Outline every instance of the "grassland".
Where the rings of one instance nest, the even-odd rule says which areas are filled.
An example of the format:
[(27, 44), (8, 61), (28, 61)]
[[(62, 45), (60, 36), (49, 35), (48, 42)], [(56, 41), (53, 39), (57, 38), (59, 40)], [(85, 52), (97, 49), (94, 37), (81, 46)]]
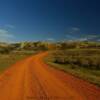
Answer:
[(64, 71), (68, 73), (70, 73), (76, 76), (89, 81), (100, 86), (100, 42), (65, 42), (53, 43), (35, 42), (23, 42), (21, 43), (5, 45), (0, 47), (0, 73), (1, 73), (8, 68), (9, 68), (9, 66), (13, 64), (19, 60), (24, 58), (30, 55), (35, 54), (38, 52), (45, 51), (47, 50), (51, 52), (50, 53), (46, 59), (45, 58), (46, 62), (47, 63), (51, 65), (55, 68), (57, 68)]
[(59, 69), (63, 71), (74, 75), (78, 77), (86, 80), (90, 82), (99, 86), (100, 86), (100, 50), (98, 49), (71, 49), (67, 50), (58, 50), (50, 52), (48, 56), (45, 60), (47, 64), (49, 64), (53, 67)]
[(0, 54), (0, 74), (4, 72), (6, 69), (7, 71), (7, 67), (8, 68), (12, 65), (16, 63), (16, 62), (29, 56), (36, 53), (37, 52), (23, 51), (14, 51), (16, 52), (12, 52), (7, 54)]

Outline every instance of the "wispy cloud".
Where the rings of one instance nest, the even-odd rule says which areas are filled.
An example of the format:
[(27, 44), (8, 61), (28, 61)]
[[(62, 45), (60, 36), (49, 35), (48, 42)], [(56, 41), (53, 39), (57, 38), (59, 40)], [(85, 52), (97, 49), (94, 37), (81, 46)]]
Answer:
[(76, 33), (80, 32), (80, 28), (76, 27), (72, 27), (69, 31), (71, 32), (69, 33)]
[(90, 35), (86, 35), (83, 37), (77, 38), (78, 41), (99, 41), (100, 39), (100, 35), (96, 34), (88, 34)]
[(65, 36), (67, 40), (77, 40), (78, 39), (78, 35), (80, 35), (80, 28), (76, 27), (70, 27), (72, 28), (68, 28), (65, 33)]
[(96, 34), (91, 34), (89, 35), (88, 35), (82, 39), (86, 40), (90, 40), (97, 41), (100, 39), (100, 35)]
[(14, 27), (15, 29), (15, 26), (11, 24), (6, 24), (5, 27), (13, 29)]
[(77, 32), (77, 35), (80, 31), (80, 28), (76, 27), (70, 27), (72, 28), (68, 28), (65, 33), (66, 34), (76, 34)]
[(55, 41), (55, 39), (53, 38), (48, 38), (47, 41)]
[(96, 34), (97, 33), (93, 33), (89, 34), (91, 33), (87, 34), (82, 34), (81, 29), (77, 27), (71, 27), (73, 28), (69, 28), (65, 33), (66, 38), (67, 40), (71, 40), (75, 41), (73, 40), (84, 41), (96, 41), (100, 40), (100, 35)]
[(11, 42), (12, 40), (13, 38), (14, 40), (14, 35), (8, 31), (4, 29), (0, 29), (0, 42)]

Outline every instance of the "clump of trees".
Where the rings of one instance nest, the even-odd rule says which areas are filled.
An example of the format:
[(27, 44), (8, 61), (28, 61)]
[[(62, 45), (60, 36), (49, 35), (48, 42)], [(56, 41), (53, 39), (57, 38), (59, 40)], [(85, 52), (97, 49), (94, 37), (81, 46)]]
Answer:
[(29, 50), (33, 51), (44, 50), (42, 51), (47, 50), (62, 50), (77, 49), (99, 49), (100, 47), (100, 43), (94, 42), (54, 42), (56, 43), (52, 42), (43, 42), (39, 41), (35, 42), (26, 42), (28, 41), (25, 42), (15, 43), (7, 45), (1, 46), (0, 49), (1, 54), (2, 53), (6, 53), (10, 52), (14, 50), (26, 50), (31, 51)]

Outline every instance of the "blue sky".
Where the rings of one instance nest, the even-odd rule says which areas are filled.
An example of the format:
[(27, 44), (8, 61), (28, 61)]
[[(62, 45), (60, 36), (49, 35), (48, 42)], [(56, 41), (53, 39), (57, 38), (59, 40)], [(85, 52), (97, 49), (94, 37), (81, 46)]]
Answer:
[(78, 40), (93, 39), (98, 39), (99, 41), (100, 27), (100, 1), (98, 0), (0, 0), (0, 41), (24, 41), (28, 40), (29, 41), (48, 40), (73, 40), (80, 39)]

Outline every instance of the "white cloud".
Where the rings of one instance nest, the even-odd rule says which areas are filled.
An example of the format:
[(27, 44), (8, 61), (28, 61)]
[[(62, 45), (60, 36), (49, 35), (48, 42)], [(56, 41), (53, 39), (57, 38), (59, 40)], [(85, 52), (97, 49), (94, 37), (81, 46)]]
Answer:
[(91, 34), (86, 36), (89, 38), (96, 38), (100, 36), (96, 34), (95, 34)]
[(76, 27), (74, 27), (67, 29), (68, 30), (64, 33), (66, 34), (66, 39), (71, 40), (77, 40), (81, 41), (94, 40), (99, 40), (100, 39), (100, 35), (96, 34), (97, 33), (87, 34), (82, 34), (80, 28)]
[(80, 28), (76, 27), (75, 27), (70, 28), (74, 31), (80, 31)]
[(49, 38), (46, 40), (51, 41), (55, 41), (55, 39), (53, 38)]
[(10, 24), (6, 24), (8, 25), (4, 25), (8, 28), (13, 28), (11, 29), (15, 28), (15, 26)]
[(14, 40), (14, 35), (8, 31), (4, 29), (0, 29), (0, 42), (11, 42), (12, 40), (13, 38)]
[(93, 40), (98, 41), (100, 39), (100, 35), (95, 34), (91, 34), (89, 35), (84, 36), (86, 37), (81, 37), (77, 40), (84, 41)]
[(89, 39), (87, 38), (80, 38), (76, 40), (80, 41), (87, 41)]
[(72, 27), (69, 31), (69, 33), (79, 33), (80, 32), (80, 28), (76, 27)]

